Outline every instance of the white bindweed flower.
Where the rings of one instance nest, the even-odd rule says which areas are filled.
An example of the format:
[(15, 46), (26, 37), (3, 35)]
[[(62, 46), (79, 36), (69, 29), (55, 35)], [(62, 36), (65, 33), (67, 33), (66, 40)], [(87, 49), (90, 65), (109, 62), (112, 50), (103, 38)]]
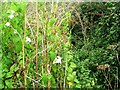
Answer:
[(14, 14), (16, 12), (13, 10), (11, 10), (11, 14)]
[(12, 15), (7, 16), (11, 19), (15, 16), (11, 14)]
[(28, 37), (26, 37), (26, 42), (31, 42), (31, 39)]
[(53, 64), (57, 63), (61, 63), (59, 64), (63, 63), (61, 62), (62, 58), (59, 56), (57, 56), (53, 62)]
[(6, 26), (10, 26), (10, 23), (8, 22), (4, 25)]

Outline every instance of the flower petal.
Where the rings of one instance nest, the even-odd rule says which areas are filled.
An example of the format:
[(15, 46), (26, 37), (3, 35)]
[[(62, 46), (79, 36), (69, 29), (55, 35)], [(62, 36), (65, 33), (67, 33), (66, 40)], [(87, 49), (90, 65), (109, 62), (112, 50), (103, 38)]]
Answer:
[(6, 26), (10, 26), (10, 23), (8, 22), (4, 25)]
[(12, 15), (7, 16), (11, 19), (15, 16), (11, 14)]

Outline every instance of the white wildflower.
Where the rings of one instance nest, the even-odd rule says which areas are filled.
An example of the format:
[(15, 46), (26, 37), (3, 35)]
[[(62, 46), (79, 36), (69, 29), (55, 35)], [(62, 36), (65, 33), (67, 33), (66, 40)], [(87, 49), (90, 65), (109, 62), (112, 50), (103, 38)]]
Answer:
[(15, 16), (11, 14), (12, 15), (7, 16), (11, 19)]
[(11, 10), (11, 14), (14, 14), (16, 12), (13, 10)]
[(26, 42), (31, 42), (31, 39), (28, 37), (26, 37)]
[(10, 26), (10, 23), (8, 22), (4, 25), (6, 26)]
[(61, 62), (62, 58), (59, 56), (57, 56), (53, 62), (53, 64), (57, 63), (61, 63), (59, 64), (63, 63)]

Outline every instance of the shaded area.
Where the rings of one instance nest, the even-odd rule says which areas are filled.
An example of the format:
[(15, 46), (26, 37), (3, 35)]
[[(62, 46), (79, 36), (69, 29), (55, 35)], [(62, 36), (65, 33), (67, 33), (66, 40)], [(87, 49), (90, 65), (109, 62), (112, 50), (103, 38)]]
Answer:
[(71, 38), (71, 42), (73, 46), (74, 57), (73, 61), (77, 64), (78, 67), (76, 68), (77, 74), (77, 78), (82, 82), (80, 83), (84, 85), (80, 87), (92, 86), (95, 85), (94, 87), (100, 87), (112, 89), (120, 88), (120, 81), (119, 76), (120, 78), (120, 71), (119, 73), (120, 67), (120, 22), (119, 17), (120, 19), (120, 2), (112, 3), (113, 2), (102, 3), (104, 2), (101, 2), (97, 3), (85, 3), (81, 4), (81, 2), (72, 13), (73, 17), (71, 23), (71, 28), (69, 28), (73, 30), (71, 32), (72, 37)]

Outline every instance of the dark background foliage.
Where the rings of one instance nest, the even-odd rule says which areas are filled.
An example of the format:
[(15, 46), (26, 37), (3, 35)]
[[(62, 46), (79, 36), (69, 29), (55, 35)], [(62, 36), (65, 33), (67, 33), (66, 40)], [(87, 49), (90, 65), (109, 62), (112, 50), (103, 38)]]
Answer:
[[(120, 84), (120, 82), (118, 79), (120, 76), (120, 72), (118, 72), (120, 69), (120, 60), (119, 62), (120, 54), (120, 10), (120, 2), (116, 3), (110, 2), (105, 3), (103, 2), (98, 2), (96, 3), (89, 3), (79, 4), (76, 10), (77, 10), (81, 19), (81, 21), (75, 13), (77, 11), (73, 11), (73, 19), (71, 23), (72, 35), (71, 40), (72, 46), (73, 44), (74, 59), (73, 61), (78, 65), (77, 70), (77, 78), (82, 79), (81, 82), (83, 79), (83, 83), (85, 81), (81, 76), (81, 74), (86, 73), (84, 69), (80, 69), (83, 67), (87, 70), (88, 70), (89, 75), (85, 74), (84, 77), (85, 79), (85, 76), (91, 78), (89, 77), (96, 79), (96, 87), (99, 86), (106, 88), (112, 88), (110, 89), (117, 88), (118, 88)], [(103, 70), (96, 68), (100, 65), (106, 65), (106, 64), (110, 65), (110, 67)], [(82, 28), (81, 28), (83, 24), (84, 29), (85, 33), (84, 35)], [(84, 38), (85, 36), (85, 40)], [(84, 66), (83, 64), (84, 62)], [(106, 77), (105, 75), (106, 73)], [(117, 74), (117, 78), (116, 76)]]

